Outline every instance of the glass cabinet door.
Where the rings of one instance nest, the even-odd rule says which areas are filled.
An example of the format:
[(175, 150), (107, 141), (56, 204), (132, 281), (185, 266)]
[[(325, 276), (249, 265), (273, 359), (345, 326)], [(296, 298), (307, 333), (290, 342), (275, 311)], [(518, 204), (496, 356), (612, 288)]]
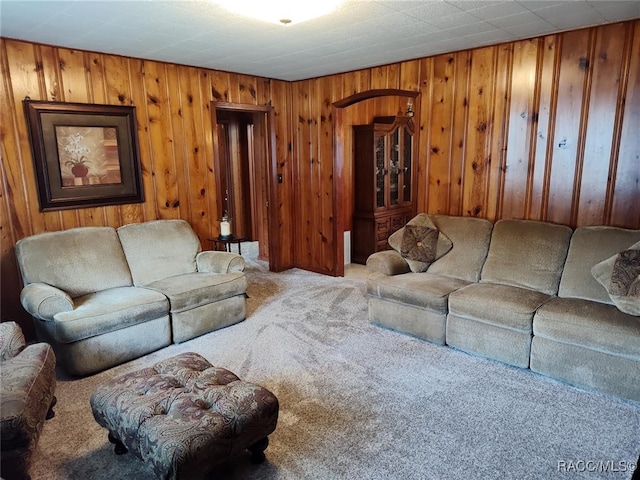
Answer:
[(402, 187), (402, 202), (411, 202), (412, 196), (412, 150), (412, 137), (407, 129), (403, 127), (403, 164)]
[(389, 199), (390, 205), (398, 205), (399, 201), (399, 179), (400, 167), (399, 163), (400, 159), (400, 129), (395, 129), (390, 135), (389, 175)]
[(385, 161), (385, 136), (378, 136), (375, 140), (375, 155), (376, 169), (375, 182), (376, 208), (381, 208), (386, 206), (385, 183), (386, 168)]

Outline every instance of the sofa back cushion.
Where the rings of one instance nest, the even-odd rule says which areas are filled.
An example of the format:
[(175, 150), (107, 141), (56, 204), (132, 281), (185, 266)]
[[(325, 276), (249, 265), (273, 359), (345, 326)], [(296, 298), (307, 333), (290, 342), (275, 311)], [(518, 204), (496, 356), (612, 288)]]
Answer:
[(572, 297), (604, 303), (613, 304), (612, 300), (606, 290), (593, 276), (591, 270), (593, 266), (610, 257), (628, 249), (634, 244), (640, 240), (640, 230), (630, 230), (621, 228), (605, 226), (585, 226), (577, 228), (572, 237), (561, 281), (558, 295), (562, 297)]
[(183, 220), (158, 220), (121, 226), (117, 231), (136, 286), (145, 285), (168, 277), (197, 271), (196, 256), (202, 249), (199, 240), (188, 223)]
[(489, 220), (470, 217), (441, 215), (429, 215), (432, 221), (441, 233), (447, 236), (452, 244), (451, 250), (430, 265), (428, 272), (443, 275), (476, 283), (479, 279), (482, 267), (487, 255), (493, 225)]
[(22, 239), (16, 243), (16, 253), (23, 279), (25, 285), (39, 282), (48, 284), (63, 290), (73, 298), (87, 294), (112, 288), (132, 285), (132, 277), (115, 229), (110, 227), (80, 227), (63, 231), (42, 233)]
[(481, 277), (482, 282), (498, 283), (527, 288), (552, 295), (557, 293), (562, 271), (570, 241), (572, 231), (569, 227), (550, 223), (526, 220), (509, 220), (497, 221), (494, 226), (487, 259), (483, 267)]

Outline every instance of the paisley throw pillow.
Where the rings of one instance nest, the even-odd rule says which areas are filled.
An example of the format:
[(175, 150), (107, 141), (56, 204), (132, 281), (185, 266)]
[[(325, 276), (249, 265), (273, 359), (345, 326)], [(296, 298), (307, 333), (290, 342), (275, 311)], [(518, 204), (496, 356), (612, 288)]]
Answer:
[(595, 279), (606, 289), (612, 301), (620, 311), (636, 316), (640, 316), (640, 241), (629, 248), (599, 263), (592, 268), (591, 272)]
[(619, 253), (615, 260), (610, 283), (610, 291), (611, 295), (640, 297), (640, 250), (636, 249), (631, 249)]
[[(450, 239), (439, 230), (427, 214), (421, 213), (413, 218), (403, 227), (391, 235), (388, 240), (389, 245), (396, 251), (401, 254), (412, 272), (416, 273), (426, 271), (430, 264), (450, 251), (453, 245)], [(427, 252), (428, 249), (435, 249), (433, 256)], [(406, 240), (407, 244), (403, 245), (405, 241), (405, 232), (409, 229)], [(435, 248), (430, 244), (435, 240)], [(426, 235), (424, 239), (420, 239), (422, 234)], [(427, 229), (432, 231), (427, 233)], [(429, 245), (427, 249), (425, 245)]]
[(435, 259), (438, 239), (438, 230), (423, 226), (410, 225), (406, 225), (403, 233), (401, 249), (401, 255), (407, 259), (428, 263), (432, 263)]

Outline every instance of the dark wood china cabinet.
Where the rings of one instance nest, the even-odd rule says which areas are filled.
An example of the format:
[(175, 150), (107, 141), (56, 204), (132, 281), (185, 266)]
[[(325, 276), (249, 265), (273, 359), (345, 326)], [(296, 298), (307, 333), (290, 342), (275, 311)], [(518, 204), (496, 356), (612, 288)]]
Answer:
[(389, 249), (388, 237), (403, 226), (413, 217), (415, 209), (414, 166), (414, 125), (411, 117), (376, 117), (371, 125), (354, 125), (354, 172), (355, 210), (353, 218), (352, 245), (352, 262), (364, 264), (370, 254), (379, 251)]

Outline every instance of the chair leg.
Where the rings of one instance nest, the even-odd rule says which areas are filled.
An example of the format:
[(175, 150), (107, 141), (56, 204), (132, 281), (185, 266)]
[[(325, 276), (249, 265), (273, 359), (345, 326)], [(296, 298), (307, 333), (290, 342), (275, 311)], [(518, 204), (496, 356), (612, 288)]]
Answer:
[(57, 403), (57, 398), (54, 396), (53, 396), (47, 413), (45, 418), (48, 420), (54, 417), (55, 415), (55, 413), (53, 409), (54, 407)]
[(128, 450), (122, 442), (110, 432), (109, 431), (108, 438), (109, 442), (113, 443), (115, 446), (114, 448), (114, 452), (118, 455), (127, 454)]
[(247, 448), (251, 454), (251, 461), (256, 464), (264, 462), (265, 458), (264, 450), (268, 447), (269, 442), (268, 437), (264, 437), (264, 438), (258, 441), (252, 445)]

